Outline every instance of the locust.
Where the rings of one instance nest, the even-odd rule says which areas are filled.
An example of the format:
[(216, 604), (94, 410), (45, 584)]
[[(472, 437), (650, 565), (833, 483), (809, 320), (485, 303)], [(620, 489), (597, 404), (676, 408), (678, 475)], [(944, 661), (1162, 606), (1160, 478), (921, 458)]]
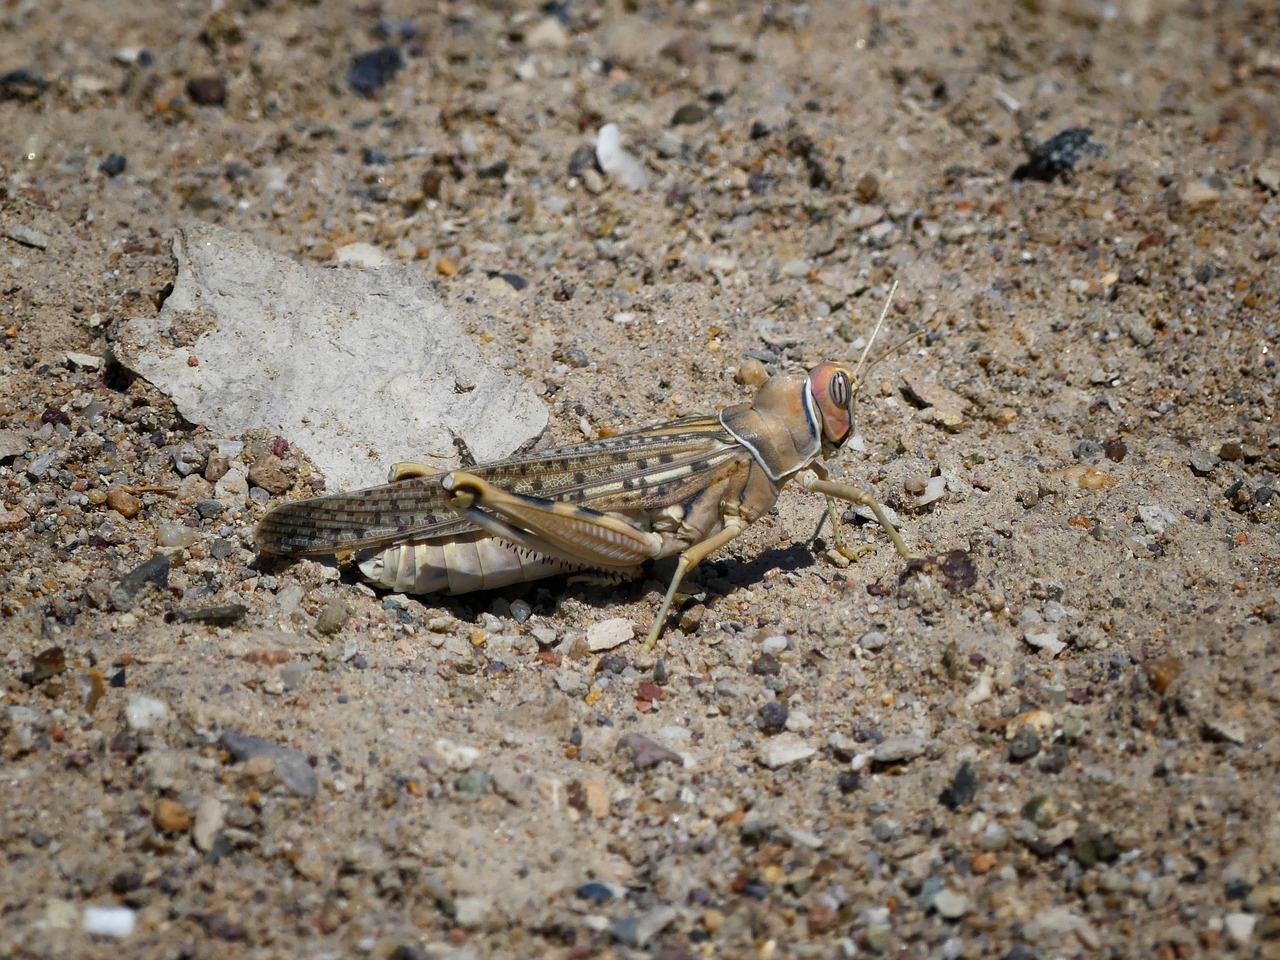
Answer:
[(861, 488), (833, 480), (822, 463), (835, 457), (853, 435), (854, 406), (867, 356), (888, 312), (889, 302), (856, 366), (823, 361), (805, 374), (775, 374), (763, 384), (750, 402), (548, 451), (530, 453), (464, 469), (439, 470), (415, 461), (394, 464), (388, 484), (290, 502), (271, 508), (256, 529), (256, 543), (262, 554), (289, 557), (336, 555), (341, 563), (355, 560), (364, 579), (377, 586), (405, 593), (459, 595), (571, 572), (590, 572), (621, 580), (638, 576), (646, 562), (677, 555), (675, 570), (642, 649), (656, 644), (686, 574), (769, 511), (788, 482), (825, 497), (837, 549), (847, 554), (836, 501), (868, 507), (902, 557), (911, 555), (876, 497)]

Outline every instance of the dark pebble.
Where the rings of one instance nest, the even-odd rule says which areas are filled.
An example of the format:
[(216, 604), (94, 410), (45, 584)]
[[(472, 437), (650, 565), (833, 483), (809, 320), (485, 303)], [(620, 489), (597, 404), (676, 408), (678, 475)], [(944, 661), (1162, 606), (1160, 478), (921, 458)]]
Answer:
[(48, 83), (40, 76), (25, 68), (20, 68), (0, 74), (0, 100), (32, 100), (37, 98), (48, 88)]
[(62, 410), (54, 407), (48, 407), (42, 412), (41, 419), (41, 424), (53, 424), (70, 425), (71, 421), (69, 415)]
[(585, 171), (596, 167), (597, 162), (595, 148), (589, 145), (583, 145), (574, 150), (568, 161), (568, 175), (572, 177), (580, 177)]
[(758, 719), (761, 729), (767, 732), (778, 732), (784, 729), (789, 715), (789, 711), (785, 704), (777, 700), (770, 700), (761, 706), (758, 711)]
[(177, 610), (173, 611), (170, 620), (177, 622), (193, 622), (204, 623), (215, 626), (229, 626), (243, 619), (247, 613), (247, 606), (240, 604), (225, 604)]
[(838, 788), (842, 794), (848, 794), (860, 789), (862, 785), (862, 780), (859, 774), (852, 772), (842, 772), (837, 777), (836, 783)]
[(111, 676), (108, 682), (110, 687), (115, 688), (124, 688), (127, 683), (126, 670), (122, 668)]
[(516, 274), (508, 272), (502, 272), (498, 276), (510, 285), (514, 290), (519, 291), (524, 290), (528, 285), (528, 280)]
[(385, 46), (355, 57), (347, 73), (348, 82), (356, 92), (369, 96), (391, 81), (403, 66), (404, 62), (398, 50), (391, 46)]
[(1022, 762), (1038, 754), (1041, 749), (1041, 742), (1038, 736), (1028, 727), (1021, 727), (1008, 744), (1007, 751), (1008, 759), (1013, 762)]
[(224, 560), (233, 555), (238, 548), (237, 542), (227, 539), (219, 539), (214, 542), (210, 549), (210, 555), (217, 560)]
[(596, 673), (601, 673), (615, 675), (621, 674), (627, 667), (630, 664), (626, 657), (616, 654), (606, 654), (599, 659), (596, 668)]
[(1121, 851), (1112, 839), (1102, 834), (1095, 828), (1086, 826), (1078, 831), (1072, 842), (1072, 854), (1079, 864), (1087, 869), (1100, 862), (1109, 863), (1119, 858)]
[(1254, 886), (1247, 881), (1240, 878), (1235, 878), (1227, 881), (1224, 885), (1224, 896), (1229, 901), (1237, 901), (1245, 899), (1252, 890)]
[(681, 106), (675, 112), (670, 123), (674, 126), (694, 124), (698, 123), (705, 119), (707, 114), (705, 108), (695, 103)]
[(362, 149), (362, 162), (368, 166), (385, 166), (390, 164), (390, 159), (384, 152), (369, 148)]
[(599, 904), (605, 903), (613, 898), (613, 892), (606, 884), (595, 882), (586, 882), (576, 889), (577, 896), (592, 903)]
[(769, 653), (763, 653), (753, 662), (752, 669), (753, 673), (760, 676), (775, 676), (779, 674), (782, 666), (775, 656)]
[(121, 613), (131, 608), (138, 593), (146, 584), (150, 583), (161, 589), (167, 588), (171, 566), (169, 558), (162, 555), (157, 555), (144, 562), (125, 575), (116, 586), (112, 588), (110, 596), (113, 607)]
[(219, 75), (204, 75), (188, 79), (186, 87), (188, 95), (194, 103), (204, 106), (221, 106), (225, 104), (227, 95), (227, 88), (225, 79)]
[(1044, 753), (1037, 762), (1037, 769), (1044, 773), (1055, 774), (1060, 773), (1066, 766), (1069, 758), (1065, 746), (1057, 745)]
[(573, 347), (564, 351), (564, 361), (571, 367), (580, 369), (586, 367), (590, 362), (587, 353), (581, 347)]
[(493, 163), (477, 169), (476, 174), (477, 178), (482, 179), (499, 179), (505, 175), (509, 168), (508, 160), (500, 159)]
[(1123, 440), (1116, 438), (1111, 438), (1106, 443), (1104, 447), (1104, 451), (1107, 458), (1113, 462), (1118, 463), (1122, 462), (1127, 454), (1127, 447)]
[(1030, 946), (1023, 944), (1016, 944), (1002, 955), (1001, 960), (1043, 960), (1043, 954), (1038, 950)]
[(970, 763), (965, 761), (957, 770), (951, 782), (944, 790), (941, 797), (942, 803), (950, 809), (954, 810), (973, 801), (977, 793), (979, 782), (977, 775)]
[(99, 172), (109, 177), (113, 177), (122, 174), (125, 170), (127, 166), (127, 159), (123, 154), (113, 153), (103, 159), (98, 167)]
[(767, 137), (772, 133), (772, 128), (767, 124), (757, 119), (752, 122), (749, 133), (750, 140), (759, 140)]
[(655, 664), (653, 670), (653, 681), (660, 686), (666, 685), (669, 680), (669, 673), (664, 659), (659, 659)]
[(1031, 179), (1050, 183), (1062, 173), (1071, 171), (1082, 158), (1089, 155), (1097, 156), (1102, 154), (1102, 147), (1091, 140), (1092, 127), (1072, 127), (1064, 130), (1031, 148), (1028, 153), (1029, 160), (1015, 169), (1011, 177), (1014, 181)]
[(218, 500), (210, 499), (201, 500), (196, 503), (196, 510), (203, 519), (212, 519), (221, 515), (225, 509), (224, 505)]

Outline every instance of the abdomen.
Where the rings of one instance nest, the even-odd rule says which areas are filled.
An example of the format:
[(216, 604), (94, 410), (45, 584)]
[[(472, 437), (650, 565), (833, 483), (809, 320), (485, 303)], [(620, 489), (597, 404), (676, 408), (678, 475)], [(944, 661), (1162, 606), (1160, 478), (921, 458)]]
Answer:
[(422, 594), (433, 593), (455, 595), (497, 588), (590, 568), (530, 552), (482, 533), (423, 543), (410, 543), (384, 549), (359, 562), (359, 570), (366, 580), (376, 585), (400, 592)]

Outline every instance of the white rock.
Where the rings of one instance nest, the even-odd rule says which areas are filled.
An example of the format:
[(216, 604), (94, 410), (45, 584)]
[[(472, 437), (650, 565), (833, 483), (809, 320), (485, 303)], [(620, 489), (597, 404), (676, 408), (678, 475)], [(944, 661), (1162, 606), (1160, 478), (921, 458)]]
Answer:
[(0, 462), (13, 459), (25, 453), (29, 448), (31, 435), (30, 431), (21, 431), (14, 429), (0, 429)]
[(147, 732), (153, 730), (169, 716), (169, 706), (163, 701), (136, 692), (129, 694), (125, 710), (126, 722), (129, 728), (136, 732)]
[(90, 935), (108, 936), (122, 939), (132, 935), (136, 925), (136, 911), (126, 907), (85, 907), (83, 918), (83, 930)]
[(549, 16), (537, 23), (526, 32), (524, 39), (527, 46), (533, 49), (549, 49), (560, 50), (564, 49), (569, 45), (570, 37), (566, 29), (559, 19), (553, 16)]
[(97, 370), (101, 368), (103, 363), (102, 358), (96, 355), (70, 351), (66, 355), (66, 359), (68, 363), (77, 368), (89, 370)]
[(785, 725), (786, 730), (799, 734), (807, 732), (813, 728), (814, 722), (810, 716), (801, 710), (793, 710), (789, 712)]
[(217, 482), (214, 487), (214, 497), (228, 507), (244, 507), (249, 494), (249, 490), (247, 477), (248, 469), (242, 462), (234, 461), (228, 465), (228, 471)]
[(492, 912), (493, 908), (492, 903), (486, 898), (479, 896), (467, 896), (457, 898), (454, 902), (455, 911), (454, 920), (463, 928), (471, 929), (481, 926)]
[(450, 769), (464, 771), (469, 770), (480, 756), (480, 751), (474, 747), (458, 744), (443, 738), (435, 740), (433, 746), (438, 756), (443, 760)]
[(760, 748), (759, 759), (762, 764), (770, 769), (777, 769), (804, 760), (816, 753), (816, 749), (799, 736), (791, 733), (783, 733), (766, 741)]
[[(393, 265), (372, 271), (309, 266), (259, 247), (246, 236), (207, 224), (189, 224), (173, 241), (179, 269), (174, 289), (157, 317), (132, 319), (112, 326), (113, 349), (123, 366), (146, 379), (171, 398), (186, 420), (207, 426), (214, 435), (237, 436), (251, 429), (266, 429), (305, 449), (334, 490), (374, 484), (393, 461), (455, 457), (458, 438), (479, 462), (503, 457), (537, 436), (547, 423), (547, 411), (527, 384), (484, 363), (479, 350), (428, 287), (433, 278), (419, 264)], [(176, 351), (166, 331), (176, 326), (190, 341)], [(456, 390), (461, 380), (472, 387), (463, 394)]]
[(936, 895), (933, 901), (933, 905), (938, 914), (945, 919), (952, 920), (959, 919), (967, 913), (969, 908), (969, 898), (964, 894), (948, 889), (944, 889)]
[(919, 497), (917, 502), (919, 506), (926, 506), (940, 499), (945, 495), (946, 487), (946, 478), (942, 476), (936, 476), (930, 478), (927, 482), (925, 490)]
[(1025, 640), (1028, 644), (1045, 652), (1051, 657), (1057, 657), (1067, 646), (1064, 642), (1060, 641), (1056, 632), (1046, 632), (1044, 633), (1028, 633)]
[(597, 652), (612, 649), (631, 640), (635, 633), (634, 625), (631, 621), (623, 618), (612, 618), (592, 624), (587, 631), (587, 644), (590, 651)]
[(1154, 504), (1145, 504), (1138, 507), (1138, 515), (1149, 533), (1156, 536), (1162, 536), (1169, 527), (1179, 522), (1179, 518), (1160, 505)]
[(1224, 927), (1230, 941), (1237, 947), (1246, 946), (1252, 939), (1258, 918), (1255, 914), (1240, 912), (1234, 912), (1226, 915), (1224, 919)]
[(192, 838), (196, 847), (203, 852), (210, 851), (224, 824), (224, 806), (216, 797), (206, 796), (199, 801), (192, 829)]
[(598, 133), (596, 152), (598, 162), (602, 170), (610, 177), (629, 189), (636, 191), (647, 189), (650, 183), (649, 176), (641, 162), (621, 146), (621, 134), (617, 124), (606, 124)]
[(336, 263), (356, 266), (373, 269), (384, 267), (394, 263), (393, 259), (378, 247), (372, 244), (361, 242), (356, 242), (344, 246), (336, 250), (333, 258)]

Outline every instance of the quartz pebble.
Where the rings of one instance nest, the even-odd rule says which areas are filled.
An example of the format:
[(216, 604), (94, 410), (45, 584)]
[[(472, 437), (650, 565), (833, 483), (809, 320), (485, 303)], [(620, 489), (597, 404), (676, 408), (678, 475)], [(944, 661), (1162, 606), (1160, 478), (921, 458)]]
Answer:
[(629, 620), (621, 618), (612, 618), (594, 623), (587, 630), (587, 644), (590, 651), (597, 652), (612, 649), (631, 640), (635, 634), (634, 624)]
[(617, 124), (610, 123), (601, 128), (597, 136), (596, 157), (602, 171), (628, 189), (635, 191), (646, 190), (649, 185), (649, 175), (638, 159), (624, 149), (621, 144), (621, 133)]
[(83, 916), (83, 929), (87, 934), (122, 939), (129, 937), (134, 931), (137, 920), (137, 912), (127, 907), (105, 907), (91, 906), (85, 908)]
[(797, 735), (787, 732), (772, 738), (761, 745), (758, 755), (760, 763), (770, 769), (778, 769), (804, 760), (816, 754), (816, 749), (806, 741)]

